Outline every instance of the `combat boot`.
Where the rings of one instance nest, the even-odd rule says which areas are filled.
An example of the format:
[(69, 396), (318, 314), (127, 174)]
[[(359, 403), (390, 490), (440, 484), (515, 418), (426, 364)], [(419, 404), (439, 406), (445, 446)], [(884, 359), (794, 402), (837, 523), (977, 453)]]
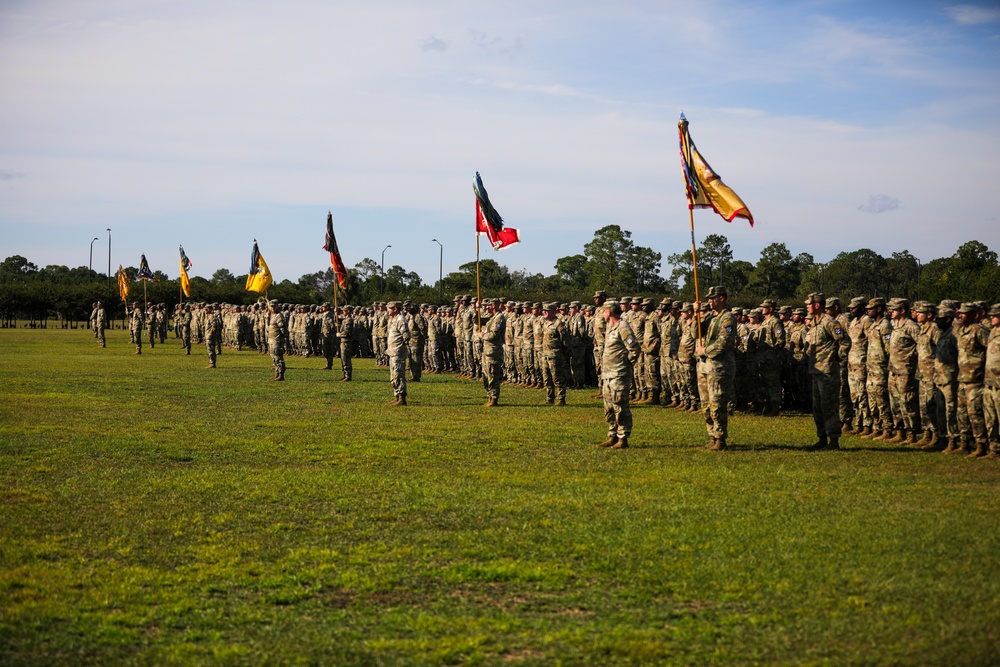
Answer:
[(960, 437), (961, 438), (956, 439), (956, 445), (954, 449), (947, 453), (952, 454), (960, 454), (964, 455), (969, 453), (972, 451), (969, 443)]
[(922, 440), (918, 440), (916, 431), (910, 431), (907, 439), (904, 444), (911, 447), (919, 447)]
[(859, 433), (857, 435), (868, 438), (873, 435), (873, 430), (871, 426), (867, 426)]
[(924, 445), (920, 448), (924, 451), (940, 451), (944, 449), (945, 445), (945, 438), (940, 438), (936, 432), (928, 430), (931, 436), (927, 444)]
[(986, 443), (979, 443), (974, 451), (970, 452), (965, 458), (973, 459), (985, 456), (988, 452), (987, 445)]
[(882, 431), (881, 436), (871, 438), (874, 440), (884, 442), (888, 442), (896, 436), (895, 431), (891, 429), (886, 429)]
[(915, 444), (922, 449), (929, 445), (934, 438), (934, 431), (930, 429), (923, 430), (923, 435), (919, 442)]
[(485, 407), (498, 407), (498, 398), (494, 397), (490, 397), (486, 404), (485, 403)]
[(825, 435), (819, 435), (817, 441), (812, 445), (806, 448), (809, 451), (821, 451), (827, 448), (829, 444), (828, 437)]
[(671, 408), (675, 408), (680, 404), (678, 399), (676, 397), (672, 397), (670, 403), (665, 403), (665, 407)]
[(406, 399), (406, 395), (405, 394), (401, 394), (397, 403), (398, 406), (406, 406), (407, 404)]
[(399, 396), (395, 396), (393, 400), (387, 403), (389, 404), (387, 405), (394, 406), (399, 404)]
[(886, 443), (893, 444), (904, 443), (908, 437), (906, 429), (899, 429), (892, 438), (885, 439), (882, 441)]
[(948, 439), (946, 447), (942, 451), (942, 453), (947, 454), (951, 454), (955, 452), (959, 447), (958, 439), (953, 437)]
[(555, 405), (558, 407), (565, 407), (566, 403), (565, 398), (560, 398), (556, 401)]
[(618, 437), (615, 435), (610, 435), (607, 440), (595, 446), (600, 448), (604, 448), (611, 447), (618, 442)]
[(660, 398), (661, 394), (661, 390), (655, 390), (655, 388), (652, 392), (652, 396), (649, 402), (650, 405), (661, 405), (661, 400)]
[(823, 448), (823, 451), (835, 451), (840, 449), (839, 444), (839, 436), (830, 436), (828, 444)]
[(843, 422), (842, 427), (842, 433), (854, 433), (854, 428), (852, 422), (849, 420)]
[(722, 451), (727, 449), (727, 445), (726, 440), (723, 436), (718, 438), (714, 438), (712, 445), (709, 449), (713, 451)]
[(985, 456), (981, 458), (986, 459), (995, 460), (1000, 459), (1000, 453), (996, 450), (992, 450)]
[(613, 449), (624, 449), (629, 447), (628, 441), (628, 437), (621, 437), (615, 444), (610, 447)]

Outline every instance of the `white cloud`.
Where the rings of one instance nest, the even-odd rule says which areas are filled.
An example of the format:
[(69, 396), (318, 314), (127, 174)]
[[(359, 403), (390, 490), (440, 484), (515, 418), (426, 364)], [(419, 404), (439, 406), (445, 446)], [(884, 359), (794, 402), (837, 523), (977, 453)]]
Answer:
[(954, 21), (962, 25), (977, 25), (994, 22), (1000, 20), (1000, 9), (993, 7), (986, 7), (977, 5), (963, 4), (946, 7), (945, 10)]
[(899, 199), (883, 194), (877, 195), (869, 195), (867, 202), (857, 207), (859, 211), (873, 214), (877, 214), (898, 209), (902, 206)]

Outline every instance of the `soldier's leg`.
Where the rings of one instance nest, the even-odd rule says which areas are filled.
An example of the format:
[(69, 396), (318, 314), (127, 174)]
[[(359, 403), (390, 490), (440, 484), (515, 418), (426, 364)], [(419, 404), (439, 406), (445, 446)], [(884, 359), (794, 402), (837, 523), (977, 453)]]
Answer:
[(343, 375), (343, 379), (350, 381), (352, 379), (353, 369), (351, 349), (349, 343), (346, 342), (341, 345), (341, 363)]
[(547, 359), (543, 361), (542, 370), (542, 375), (546, 396), (546, 404), (552, 404), (555, 402), (556, 389), (555, 370), (554, 363), (550, 363)]
[(991, 451), (990, 458), (995, 458), (1000, 457), (1000, 388), (985, 387), (983, 394), (983, 408), (986, 431), (986, 437)]

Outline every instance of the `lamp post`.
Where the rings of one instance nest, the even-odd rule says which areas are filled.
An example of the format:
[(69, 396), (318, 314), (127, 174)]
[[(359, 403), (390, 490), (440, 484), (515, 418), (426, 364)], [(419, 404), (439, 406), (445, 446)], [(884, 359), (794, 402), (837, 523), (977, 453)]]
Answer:
[(93, 251), (93, 243), (98, 240), (99, 240), (98, 237), (94, 237), (92, 241), (90, 243), (90, 253), (89, 270), (92, 271)]
[(381, 283), (381, 289), (380, 294), (384, 296), (384, 256), (387, 249), (392, 247), (391, 245), (387, 245), (383, 250), (381, 254), (381, 263), (380, 267)]
[(111, 252), (112, 244), (111, 229), (107, 227), (108, 237), (108, 271), (107, 275), (108, 279), (108, 288), (109, 294), (111, 289)]
[(431, 240), (439, 245), (439, 305), (443, 305), (443, 245), (436, 238)]

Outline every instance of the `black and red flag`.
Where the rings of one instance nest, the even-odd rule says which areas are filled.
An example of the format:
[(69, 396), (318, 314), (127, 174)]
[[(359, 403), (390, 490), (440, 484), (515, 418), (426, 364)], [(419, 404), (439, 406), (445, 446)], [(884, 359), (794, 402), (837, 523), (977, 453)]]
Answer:
[(346, 290), (348, 286), (347, 270), (339, 251), (333, 228), (332, 213), (328, 212), (326, 236), (325, 244), (322, 248), (330, 253), (330, 258), (331, 266), (337, 278), (337, 282), (341, 289)]
[(512, 228), (504, 227), (503, 220), (491, 203), (482, 182), (480, 174), (476, 172), (475, 180), (473, 185), (476, 198), (476, 233), (486, 234), (491, 244), (495, 250), (500, 250), (520, 242), (519, 230)]

